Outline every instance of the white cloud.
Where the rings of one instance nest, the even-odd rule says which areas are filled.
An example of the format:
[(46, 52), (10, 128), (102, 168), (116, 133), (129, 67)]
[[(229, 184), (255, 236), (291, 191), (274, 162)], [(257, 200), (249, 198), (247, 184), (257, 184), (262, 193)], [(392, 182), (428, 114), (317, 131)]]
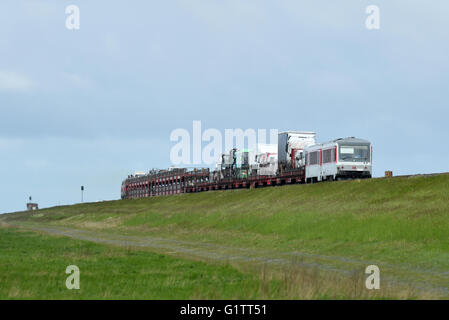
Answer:
[(317, 92), (329, 93), (346, 95), (360, 93), (362, 89), (356, 79), (346, 74), (342, 73), (333, 72), (327, 71), (317, 71), (312, 74), (307, 75), (305, 79), (307, 88), (309, 90), (313, 90)]
[(109, 34), (105, 35), (102, 41), (103, 50), (109, 55), (111, 56), (115, 56), (119, 54), (120, 50), (120, 41), (118, 37), (114, 34)]
[(34, 83), (28, 76), (14, 72), (4, 71), (0, 71), (0, 90), (11, 91), (23, 91), (31, 89), (34, 85)]
[(53, 4), (44, 1), (36, 0), (29, 0), (22, 2), (21, 5), (27, 15), (31, 16), (34, 18), (47, 19), (52, 16), (53, 16), (58, 13), (58, 7)]
[(24, 144), (24, 140), (17, 138), (8, 138), (0, 137), (0, 151), (11, 151), (14, 149), (21, 148)]
[(180, 4), (198, 18), (207, 23), (209, 27), (214, 27), (226, 30), (240, 28), (242, 24), (249, 26), (253, 25), (257, 26), (269, 17), (269, 13), (264, 6), (260, 5), (260, 1), (255, 0), (245, 1), (238, 0), (220, 1), (212, 1), (204, 0), (200, 1), (180, 0)]
[(66, 82), (68, 82), (71, 86), (79, 88), (86, 89), (92, 87), (93, 83), (91, 79), (87, 77), (78, 74), (70, 73), (63, 73), (62, 76)]
[(44, 159), (33, 159), (31, 160), (26, 160), (24, 161), (24, 165), (26, 168), (33, 169), (40, 169), (45, 168), (50, 166), (50, 162)]

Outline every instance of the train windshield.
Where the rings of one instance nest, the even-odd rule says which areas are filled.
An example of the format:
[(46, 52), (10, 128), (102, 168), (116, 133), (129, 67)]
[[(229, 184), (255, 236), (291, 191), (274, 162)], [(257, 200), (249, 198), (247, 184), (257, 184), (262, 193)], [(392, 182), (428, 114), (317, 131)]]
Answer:
[(369, 162), (370, 160), (370, 150), (369, 145), (350, 145), (346, 146), (342, 145), (340, 147), (339, 159), (340, 161), (351, 162)]

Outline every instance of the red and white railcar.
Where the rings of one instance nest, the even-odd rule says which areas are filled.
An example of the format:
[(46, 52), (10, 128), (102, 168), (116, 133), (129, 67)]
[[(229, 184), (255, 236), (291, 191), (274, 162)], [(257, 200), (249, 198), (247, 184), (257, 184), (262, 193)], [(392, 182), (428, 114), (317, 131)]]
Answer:
[(372, 174), (372, 145), (368, 140), (360, 139), (353, 137), (339, 139), (325, 143), (312, 145), (305, 148), (305, 175), (306, 183), (316, 182), (326, 180), (330, 181), (351, 178), (371, 178)]

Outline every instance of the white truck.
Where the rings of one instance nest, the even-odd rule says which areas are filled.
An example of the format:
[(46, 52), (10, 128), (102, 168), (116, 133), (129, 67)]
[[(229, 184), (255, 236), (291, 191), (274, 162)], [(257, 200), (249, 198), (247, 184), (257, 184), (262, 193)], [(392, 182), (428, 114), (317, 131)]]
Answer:
[(276, 175), (278, 167), (278, 163), (277, 146), (276, 144), (258, 144), (256, 152), (254, 155), (254, 163), (251, 164), (251, 170), (253, 174), (258, 175), (263, 175), (269, 176)]
[(278, 156), (279, 170), (283, 171), (291, 169), (295, 169), (304, 166), (304, 155), (303, 157), (304, 149), (307, 147), (315, 144), (316, 133), (308, 131), (286, 131), (278, 134)]

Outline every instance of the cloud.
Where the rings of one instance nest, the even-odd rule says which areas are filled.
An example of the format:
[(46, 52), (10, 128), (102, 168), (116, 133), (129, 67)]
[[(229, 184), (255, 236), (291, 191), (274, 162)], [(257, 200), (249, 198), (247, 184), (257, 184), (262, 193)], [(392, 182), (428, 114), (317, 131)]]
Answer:
[(120, 50), (120, 41), (116, 34), (106, 34), (102, 40), (102, 46), (104, 51), (110, 56), (115, 56), (119, 54)]
[(55, 15), (58, 11), (58, 7), (53, 5), (53, 4), (43, 1), (35, 0), (27, 0), (21, 3), (21, 5), (24, 11), (27, 15), (39, 18), (43, 20)]
[(14, 72), (4, 71), (0, 71), (0, 90), (9, 91), (25, 91), (31, 89), (35, 84), (28, 76)]
[(28, 169), (42, 169), (47, 167), (51, 164), (49, 162), (44, 159), (35, 159), (31, 160), (25, 160), (24, 163), (24, 167)]
[(73, 73), (63, 73), (62, 76), (65, 81), (72, 87), (81, 88), (81, 89), (85, 89), (89, 88), (93, 86), (93, 83), (91, 79), (85, 76)]
[(212, 1), (204, 0), (200, 1), (180, 0), (179, 4), (192, 15), (204, 23), (210, 30), (219, 30), (229, 32), (237, 32), (240, 34), (246, 30), (254, 36), (260, 33), (260, 27), (267, 22), (270, 16), (269, 9), (256, 0), (244, 1), (237, 0), (221, 1)]
[(361, 88), (357, 80), (354, 76), (350, 76), (341, 72), (335, 72), (327, 70), (323, 70), (308, 74), (306, 78), (305, 77), (307, 89), (312, 90), (315, 92), (321, 92), (329, 94), (347, 95), (352, 94), (357, 94), (361, 92)]

